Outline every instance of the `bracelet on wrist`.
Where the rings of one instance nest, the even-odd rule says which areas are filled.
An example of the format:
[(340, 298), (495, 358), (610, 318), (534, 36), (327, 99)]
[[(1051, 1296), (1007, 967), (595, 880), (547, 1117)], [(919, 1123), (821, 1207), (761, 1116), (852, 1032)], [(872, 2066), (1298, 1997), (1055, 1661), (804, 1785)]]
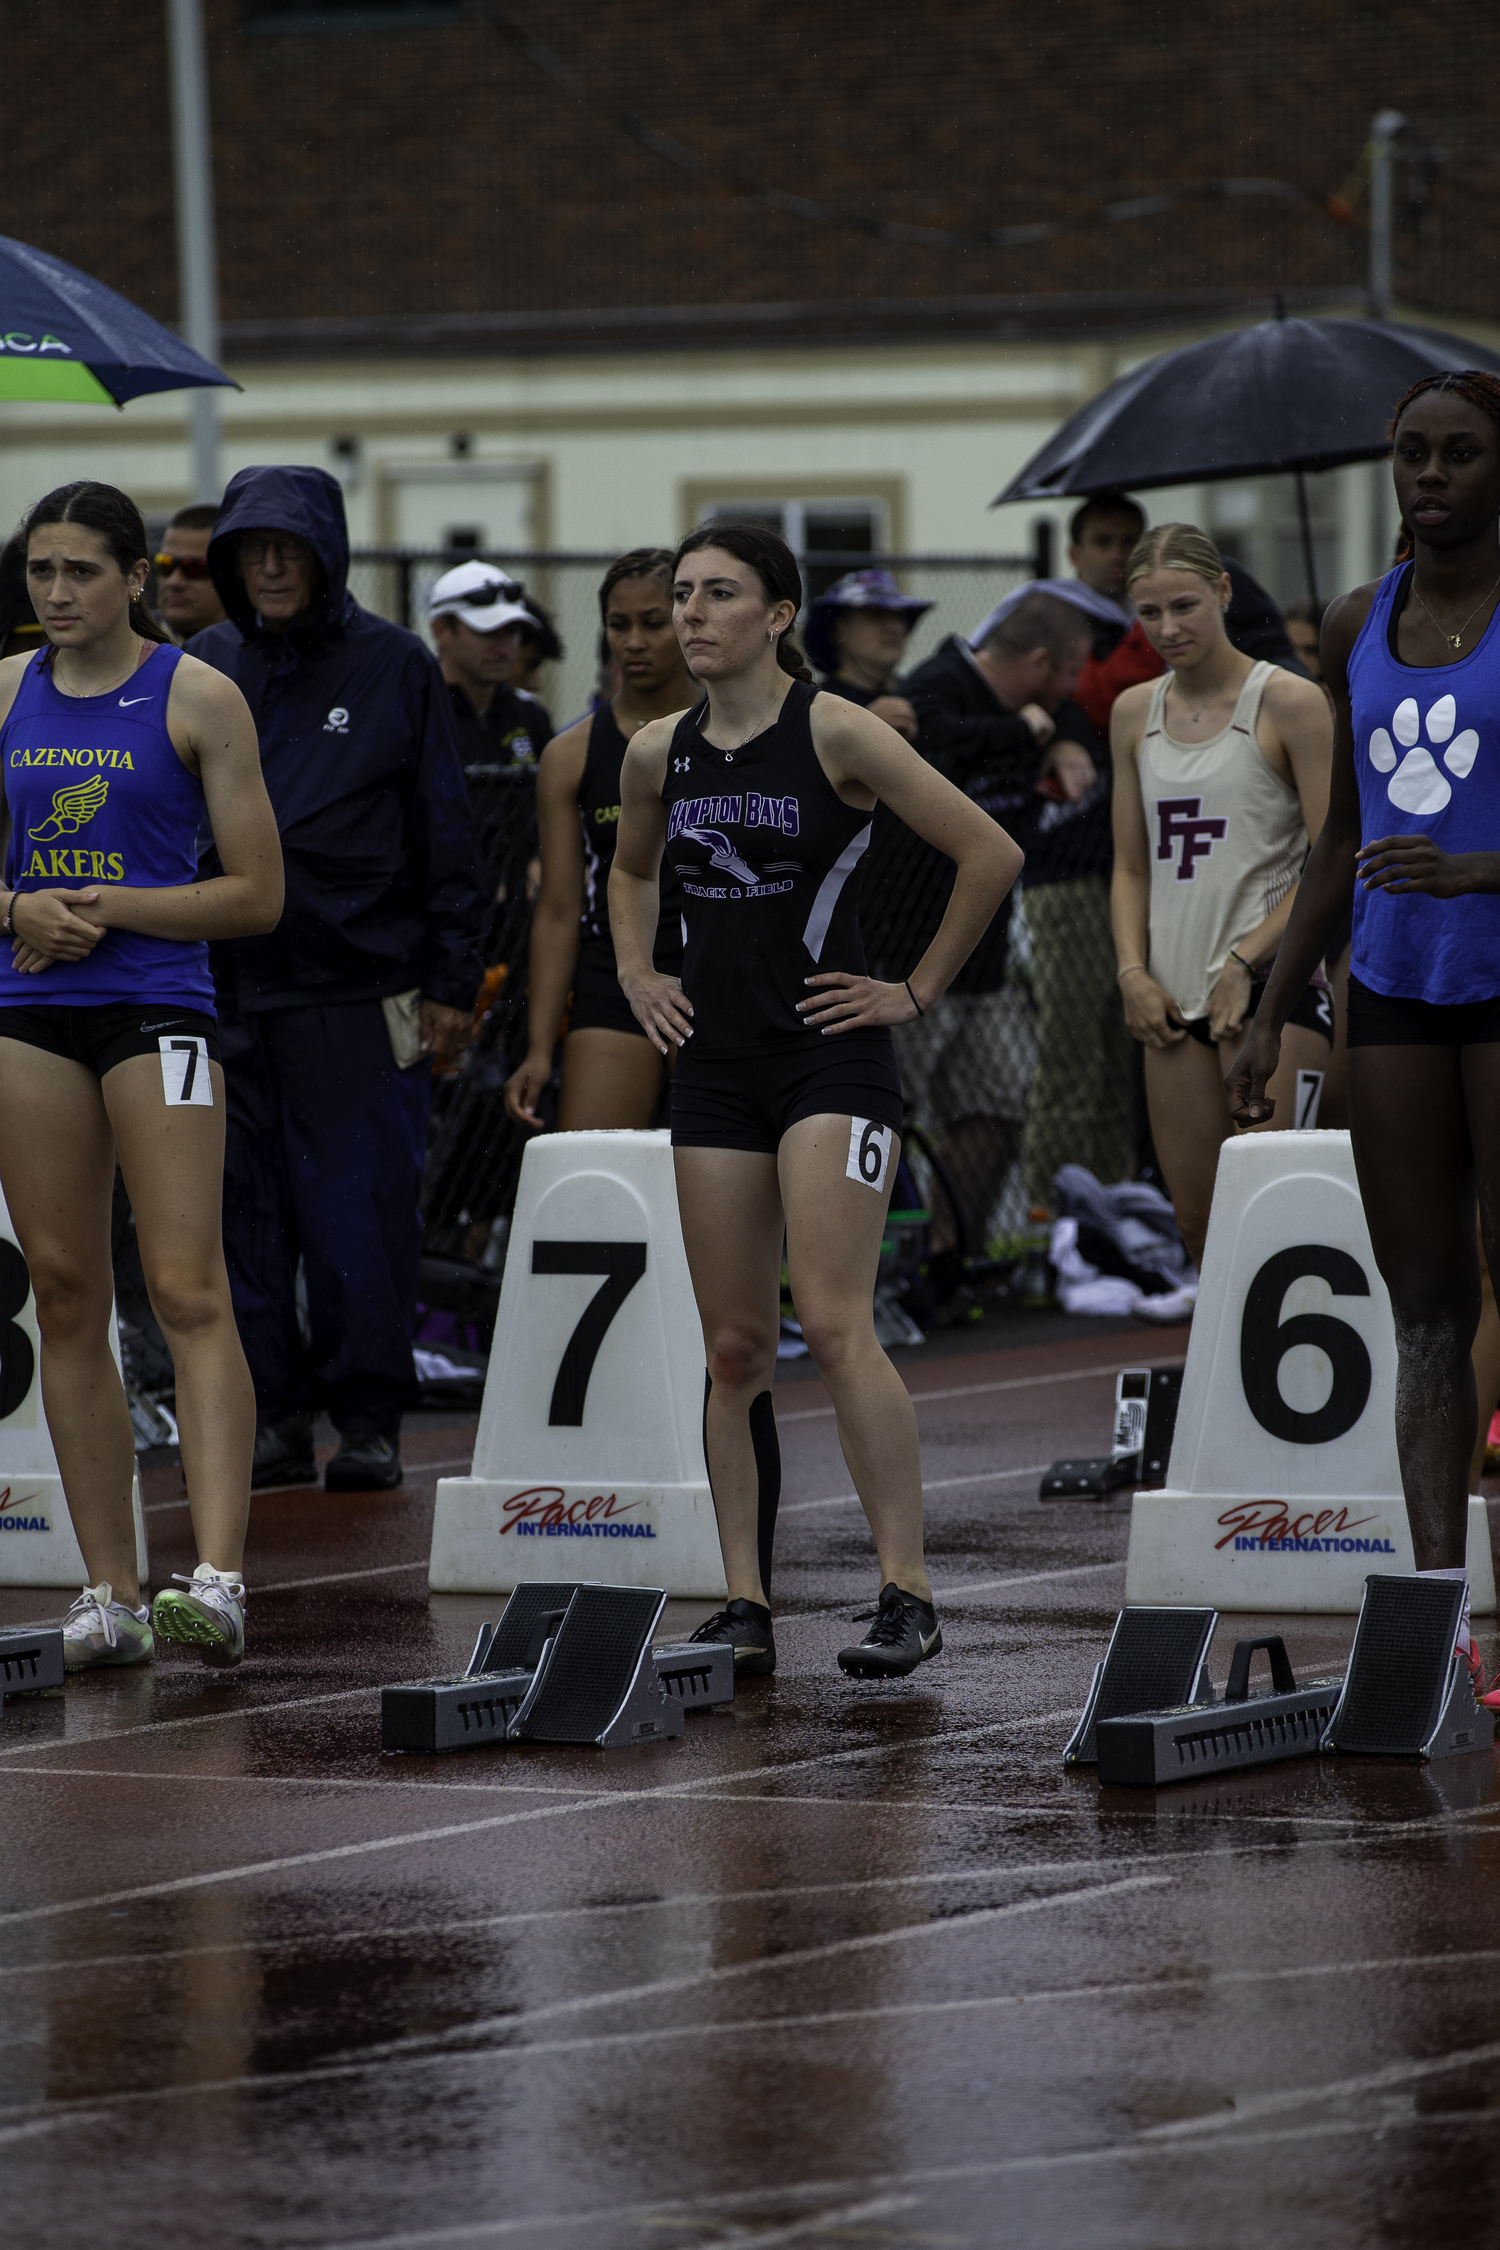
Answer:
[(919, 1017), (925, 1016), (925, 1012), (912, 989), (908, 979), (903, 979), (903, 984), (917, 1011)]
[(17, 893), (12, 892), (7, 899), (4, 915), (0, 922), (0, 934), (7, 937), (16, 935), (12, 918), (14, 906), (16, 902)]
[(1253, 981), (1256, 972), (1252, 966), (1235, 948), (1231, 947), (1228, 952), (1228, 959), (1233, 961), (1243, 968)]
[(1117, 972), (1117, 984), (1123, 981), (1124, 977), (1132, 973), (1149, 973), (1146, 963), (1128, 965)]

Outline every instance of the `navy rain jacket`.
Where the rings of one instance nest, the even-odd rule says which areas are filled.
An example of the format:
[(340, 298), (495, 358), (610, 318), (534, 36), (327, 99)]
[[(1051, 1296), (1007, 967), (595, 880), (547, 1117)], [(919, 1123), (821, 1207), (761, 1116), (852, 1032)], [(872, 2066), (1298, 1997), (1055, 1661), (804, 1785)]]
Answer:
[[(232, 962), (229, 998), (250, 1011), (381, 998), (417, 987), (430, 999), (467, 1011), (479, 988), (485, 910), (478, 853), (447, 688), (434, 660), (416, 635), (365, 611), (347, 590), (349, 547), (341, 488), (329, 474), (311, 466), (243, 470), (230, 480), (209, 550), (210, 573), (230, 619), (194, 636), (190, 652), (233, 679), (245, 695), (258, 730), (263, 772), (281, 837), (286, 879), (285, 910), (277, 930), (213, 948), (221, 990)], [(261, 627), (235, 565), (235, 536), (252, 528), (296, 533), (314, 549), (326, 579), (323, 603), (310, 623), (278, 634)]]

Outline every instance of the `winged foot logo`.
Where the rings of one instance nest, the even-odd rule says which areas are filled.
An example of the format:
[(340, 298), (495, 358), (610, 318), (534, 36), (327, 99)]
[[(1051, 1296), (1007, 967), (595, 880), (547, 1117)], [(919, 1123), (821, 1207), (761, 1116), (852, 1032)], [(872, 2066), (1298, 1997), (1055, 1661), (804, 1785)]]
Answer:
[(1369, 760), (1379, 773), (1392, 775), (1386, 789), (1390, 801), (1402, 811), (1416, 815), (1433, 815), (1442, 811), (1452, 799), (1452, 784), (1437, 763), (1433, 748), (1441, 752), (1442, 764), (1458, 780), (1468, 779), (1479, 750), (1479, 735), (1471, 727), (1456, 733), (1457, 717), (1455, 698), (1450, 692), (1439, 698), (1425, 714), (1426, 743), (1420, 739), (1424, 730), (1415, 698), (1407, 697), (1396, 707), (1389, 728), (1376, 727), (1368, 743)]

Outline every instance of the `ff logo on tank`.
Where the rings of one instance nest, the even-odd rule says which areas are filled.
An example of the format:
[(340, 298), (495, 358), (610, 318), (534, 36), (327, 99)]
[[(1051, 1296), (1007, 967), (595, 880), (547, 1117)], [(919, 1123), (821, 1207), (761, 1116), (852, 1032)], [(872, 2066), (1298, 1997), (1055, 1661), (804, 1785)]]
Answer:
[(1197, 861), (1210, 856), (1216, 842), (1225, 839), (1228, 823), (1226, 816), (1203, 816), (1201, 796), (1157, 800), (1155, 806), (1158, 823), (1157, 860), (1170, 862), (1180, 841), (1181, 851), (1176, 870), (1176, 880), (1189, 882), (1195, 879)]
[(329, 710), (323, 729), (324, 732), (347, 735), (349, 731), (348, 721), (350, 716), (346, 707), (336, 706)]

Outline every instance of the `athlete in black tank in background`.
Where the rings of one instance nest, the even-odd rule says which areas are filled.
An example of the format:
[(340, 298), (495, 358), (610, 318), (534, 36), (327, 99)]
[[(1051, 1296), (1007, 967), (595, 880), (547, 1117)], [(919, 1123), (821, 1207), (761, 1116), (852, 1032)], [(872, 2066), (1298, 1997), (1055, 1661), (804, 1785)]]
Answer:
[[(841, 1445), (878, 1546), (882, 1587), (875, 1625), (862, 1643), (840, 1652), (843, 1669), (863, 1678), (905, 1673), (942, 1646), (923, 1557), (920, 1456), (912, 1401), (873, 1333), (873, 1289), (903, 1117), (889, 1026), (915, 1019), (951, 982), (1019, 873), (1023, 856), (1005, 832), (866, 709), (814, 689), (789, 633), (801, 603), (801, 576), (785, 542), (758, 526), (714, 522), (684, 540), (674, 563), (673, 618), (688, 666), (706, 694), (689, 712), (642, 728), (626, 754), (610, 906), (621, 987), (659, 1053), (677, 1049), (671, 1129), (682, 1226), (711, 1376), (704, 1429), (730, 1601), (696, 1636), (733, 1645), (737, 1672), (771, 1673), (776, 1663), (767, 1590), (779, 1467), (770, 1395), (777, 1346), (782, 1230), (801, 1329), (835, 1404)], [(954, 890), (935, 939), (901, 984), (868, 977), (858, 927), (859, 868), (878, 801), (958, 864)], [(681, 884), (687, 940), (681, 979), (652, 967), (662, 868)]]
[[(558, 1029), (571, 994), (558, 1121), (560, 1130), (648, 1127), (660, 1092), (663, 1065), (657, 1047), (644, 1035), (620, 989), (608, 918), (607, 886), (620, 820), (620, 776), (627, 743), (644, 724), (679, 710), (695, 691), (672, 626), (670, 552), (639, 548), (617, 559), (598, 590), (604, 630), (622, 677), (621, 692), (548, 743), (537, 773), (537, 801), (542, 880), (531, 933), (527, 1056), (505, 1085), (506, 1108), (513, 1119), (539, 1129), (536, 1104), (551, 1075)], [(656, 966), (671, 975), (681, 970), (682, 944), (679, 904), (665, 886), (654, 954)]]

